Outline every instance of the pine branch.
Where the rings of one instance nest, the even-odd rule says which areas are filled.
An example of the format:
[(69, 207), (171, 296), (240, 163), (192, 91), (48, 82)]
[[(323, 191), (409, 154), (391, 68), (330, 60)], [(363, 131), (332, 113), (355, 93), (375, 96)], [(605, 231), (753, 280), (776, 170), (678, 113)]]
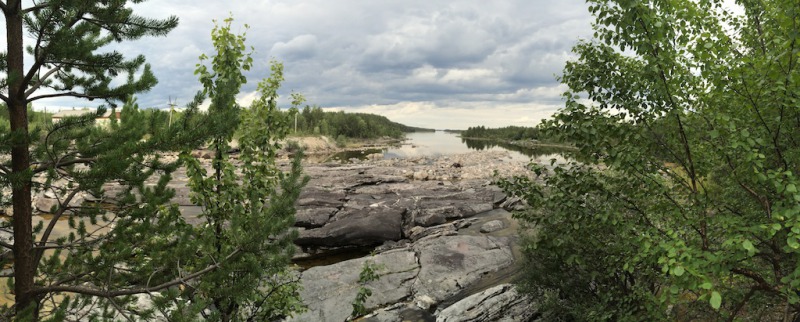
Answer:
[(8, 97), (6, 95), (0, 94), (0, 99), (3, 101), (7, 104), (8, 104)]
[(78, 98), (85, 98), (90, 100), (99, 99), (103, 99), (111, 96), (90, 95), (78, 93), (78, 92), (71, 91), (69, 92), (64, 92), (60, 93), (48, 94), (38, 96), (28, 99), (29, 103), (40, 99), (58, 97), (65, 97), (70, 96)]
[[(79, 191), (79, 189), (75, 189), (65, 198), (63, 202), (59, 202), (59, 208), (54, 215), (40, 239), (39, 244), (41, 245), (45, 245), (49, 239), (50, 236), (57, 223), (60, 218), (65, 212), (68, 207), (68, 205)], [(39, 249), (36, 253), (34, 262), (39, 262), (41, 258), (44, 253), (44, 249)]]
[(59, 65), (45, 73), (45, 75), (41, 77), (37, 80), (36, 84), (34, 84), (24, 93), (25, 97), (28, 97), (41, 87), (48, 78), (61, 69), (63, 65)]
[(45, 163), (34, 169), (33, 172), (34, 174), (42, 172), (47, 170), (51, 168), (58, 168), (75, 164), (87, 164), (98, 160), (95, 156), (90, 158), (78, 158), (66, 161), (52, 162)]
[(156, 292), (175, 286), (182, 284), (186, 282), (202, 276), (220, 267), (229, 260), (242, 251), (237, 248), (222, 260), (199, 271), (183, 277), (178, 277), (170, 281), (154, 286), (110, 291), (92, 287), (85, 286), (57, 285), (34, 288), (31, 292), (34, 295), (58, 292), (72, 293), (95, 296), (106, 298)]
[[(25, 15), (32, 12), (38, 11), (40, 10), (48, 7), (52, 5), (48, 2), (44, 2), (43, 4), (35, 5), (33, 6), (22, 10), (22, 15)], [(1, 1), (0, 3), (1, 5)]]

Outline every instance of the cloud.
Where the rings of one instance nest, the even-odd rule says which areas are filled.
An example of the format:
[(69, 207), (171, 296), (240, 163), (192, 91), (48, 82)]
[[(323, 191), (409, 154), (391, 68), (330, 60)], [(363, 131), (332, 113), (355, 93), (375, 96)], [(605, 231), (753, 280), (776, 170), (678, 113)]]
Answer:
[[(186, 103), (201, 87), (193, 72), (201, 54), (213, 55), (210, 34), (213, 21), (234, 16), (233, 32), (247, 32), (247, 44), (255, 47), (253, 69), (245, 73), (249, 80), (239, 97), (245, 99), (254, 92), (258, 81), (269, 76), (269, 60), (273, 58), (283, 61), (285, 82), (280, 93), (284, 98), (292, 91), (303, 93), (311, 104), (355, 111), (377, 111), (395, 120), (413, 125), (440, 127), (436, 122), (455, 128), (491, 123), (499, 126), (525, 120), (535, 121), (542, 116), (548, 116), (561, 104), (560, 95), (564, 90), (554, 79), (571, 56), (570, 49), (580, 37), (588, 37), (591, 33), (587, 4), (582, 0), (515, 0), (496, 2), (461, 0), (444, 2), (425, 0), (388, 1), (264, 0), (229, 1), (202, 0), (176, 0), (168, 2), (150, 1), (133, 5), (138, 14), (148, 17), (178, 16), (181, 24), (166, 37), (148, 38), (119, 44), (113, 47), (129, 56), (145, 54), (160, 82), (155, 89), (139, 95), (140, 106), (165, 107), (170, 97)], [(60, 99), (41, 103), (55, 106), (92, 105), (84, 101)]]
[(287, 42), (277, 42), (269, 51), (278, 57), (276, 58), (294, 61), (309, 59), (316, 56), (317, 46), (317, 38), (315, 35), (305, 34), (295, 37)]
[(475, 101), (467, 103), (459, 102), (450, 102), (411, 101), (392, 104), (338, 107), (327, 108), (326, 110), (333, 111), (341, 110), (354, 112), (371, 113), (385, 116), (391, 120), (408, 125), (436, 129), (465, 129), (469, 127), (482, 125), (490, 127), (501, 127), (510, 125), (525, 126), (535, 126), (543, 119), (549, 117), (560, 105), (552, 105), (532, 103), (517, 103), (499, 104), (488, 101)]

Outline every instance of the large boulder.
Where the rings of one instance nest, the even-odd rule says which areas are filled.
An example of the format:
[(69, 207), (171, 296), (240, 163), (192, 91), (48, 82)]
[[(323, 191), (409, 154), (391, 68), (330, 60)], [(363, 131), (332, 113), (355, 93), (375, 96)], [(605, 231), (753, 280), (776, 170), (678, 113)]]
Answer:
[(402, 239), (402, 231), (401, 226), (404, 209), (388, 208), (377, 208), (351, 209), (342, 210), (335, 216), (335, 220), (320, 228), (304, 230), (300, 232), (299, 237), (294, 241), (298, 246), (320, 246), (329, 247), (377, 245), (387, 241), (396, 241)]

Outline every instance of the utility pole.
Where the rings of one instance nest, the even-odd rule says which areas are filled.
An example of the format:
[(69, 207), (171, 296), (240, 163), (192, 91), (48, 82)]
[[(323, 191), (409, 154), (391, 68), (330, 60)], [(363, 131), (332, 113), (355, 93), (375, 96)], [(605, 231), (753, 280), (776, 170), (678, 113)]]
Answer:
[(167, 99), (169, 100), (168, 106), (170, 107), (169, 119), (168, 128), (171, 127), (172, 118), (174, 107), (176, 106), (175, 102), (172, 101), (171, 96)]

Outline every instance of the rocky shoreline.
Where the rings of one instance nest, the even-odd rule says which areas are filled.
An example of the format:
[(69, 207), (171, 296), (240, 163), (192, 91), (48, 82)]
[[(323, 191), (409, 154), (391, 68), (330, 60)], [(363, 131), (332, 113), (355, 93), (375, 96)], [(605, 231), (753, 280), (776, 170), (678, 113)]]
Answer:
[[(456, 321), (529, 320), (536, 312), (532, 302), (513, 291), (513, 286), (506, 284), (516, 270), (519, 256), (515, 248), (517, 227), (508, 210), (521, 206), (519, 200), (506, 197), (492, 182), (495, 170), (501, 176), (525, 173), (525, 163), (511, 160), (506, 152), (475, 152), (466, 154), (427, 158), (363, 161), (356, 164), (306, 164), (305, 171), (312, 179), (298, 201), (297, 225), (299, 230), (298, 259), (315, 257), (333, 249), (356, 249), (365, 254), (364, 248), (371, 250), (373, 254), (314, 267), (301, 272), (302, 292), (308, 311), (288, 321), (343, 321), (350, 315), (352, 302), (359, 288), (358, 276), (366, 260), (377, 263), (379, 279), (365, 285), (374, 292), (364, 305), (372, 312), (363, 321), (390, 321), (419, 320)], [(476, 307), (487, 304), (507, 308), (499, 310)], [(490, 291), (486, 288), (501, 287)]]
[[(536, 312), (533, 302), (516, 293), (508, 283), (516, 272), (519, 255), (516, 246), (517, 226), (509, 211), (522, 206), (518, 199), (509, 198), (493, 185), (493, 175), (506, 176), (527, 173), (526, 162), (514, 161), (507, 152), (480, 151), (465, 154), (436, 157), (359, 161), (355, 163), (304, 163), (304, 172), (312, 178), (299, 197), (295, 225), (299, 232), (295, 262), (303, 289), (301, 294), (309, 310), (287, 321), (344, 321), (351, 314), (351, 306), (359, 287), (358, 278), (365, 261), (369, 260), (377, 264), (379, 278), (365, 285), (374, 292), (364, 305), (371, 312), (363, 321), (453, 321), (530, 320)], [(201, 209), (190, 202), (186, 173), (179, 169), (169, 184), (176, 192), (173, 202), (178, 204), (187, 222), (201, 225), (202, 220), (197, 217)], [(36, 198), (35, 205), (39, 210), (48, 209), (54, 200), (49, 194), (43, 193)], [(105, 188), (111, 197), (118, 188), (109, 183)], [(504, 308), (500, 310), (481, 308), (485, 303)], [(288, 167), (287, 159), (282, 165)]]

